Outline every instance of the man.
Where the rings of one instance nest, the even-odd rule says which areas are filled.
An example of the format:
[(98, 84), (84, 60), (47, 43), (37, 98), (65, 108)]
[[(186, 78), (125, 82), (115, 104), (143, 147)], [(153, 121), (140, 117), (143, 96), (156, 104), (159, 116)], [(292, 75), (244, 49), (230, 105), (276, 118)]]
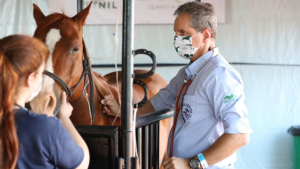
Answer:
[[(217, 30), (217, 19), (215, 11), (211, 4), (198, 2), (189, 2), (180, 6), (174, 13), (177, 17), (174, 24), (174, 30), (176, 34), (174, 38), (174, 45), (175, 49), (180, 56), (191, 61), (187, 66), (183, 67), (171, 81), (167, 87), (163, 89), (149, 101), (143, 107), (139, 108), (139, 115), (168, 108), (175, 108), (175, 113), (174, 124), (169, 137), (168, 152), (169, 158), (163, 162), (164, 169), (185, 169), (196, 168), (219, 169), (234, 169), (233, 163), (236, 161), (236, 151), (249, 142), (249, 134), (252, 133), (247, 117), (247, 109), (244, 103), (244, 89), (243, 82), (239, 74), (224, 58), (219, 52), (219, 49), (215, 45)], [(101, 102), (109, 108), (104, 109), (107, 114), (114, 115), (117, 113), (118, 106), (114, 100), (105, 99)]]

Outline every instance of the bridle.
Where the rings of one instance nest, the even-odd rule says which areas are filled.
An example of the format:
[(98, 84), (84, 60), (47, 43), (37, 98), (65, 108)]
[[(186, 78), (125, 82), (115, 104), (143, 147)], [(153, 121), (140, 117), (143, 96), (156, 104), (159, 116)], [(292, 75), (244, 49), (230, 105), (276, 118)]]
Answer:
[[(95, 110), (95, 106), (93, 100), (94, 92), (94, 88), (92, 74), (90, 67), (89, 57), (87, 55), (85, 44), (83, 38), (82, 40), (83, 48), (83, 52), (84, 58), (82, 62), (83, 66), (83, 70), (80, 78), (76, 85), (73, 88), (73, 90), (70, 89), (63, 80), (54, 74), (46, 70), (42, 73), (48, 76), (55, 80), (63, 89), (66, 93), (68, 97), (67, 98), (68, 101), (73, 95), (75, 91), (79, 85), (83, 78), (84, 80), (84, 85), (82, 86), (86, 86), (86, 75), (88, 75), (90, 86), (90, 104), (91, 117), (92, 123), (94, 122)], [(84, 91), (84, 88), (83, 89)]]

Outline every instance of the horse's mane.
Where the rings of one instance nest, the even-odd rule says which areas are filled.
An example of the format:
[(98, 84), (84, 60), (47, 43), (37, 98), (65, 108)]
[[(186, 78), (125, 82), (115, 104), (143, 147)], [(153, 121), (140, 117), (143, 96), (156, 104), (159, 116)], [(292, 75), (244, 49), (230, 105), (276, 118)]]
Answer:
[(110, 82), (106, 79), (108, 78), (106, 78), (100, 73), (98, 73), (94, 71), (92, 72), (100, 79), (107, 82), (108, 83)]
[(43, 21), (37, 25), (37, 28), (34, 34), (34, 36), (35, 36), (41, 33), (41, 31), (42, 31), (51, 25), (57, 22), (59, 24), (64, 24), (68, 19), (72, 19), (70, 18), (64, 14), (58, 13), (54, 13), (46, 17), (44, 21)]

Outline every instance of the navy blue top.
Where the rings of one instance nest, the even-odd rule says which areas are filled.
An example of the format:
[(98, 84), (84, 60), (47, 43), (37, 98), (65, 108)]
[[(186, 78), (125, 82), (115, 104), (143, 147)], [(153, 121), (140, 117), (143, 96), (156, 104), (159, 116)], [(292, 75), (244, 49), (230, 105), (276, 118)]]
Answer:
[(77, 145), (70, 134), (62, 125), (61, 121), (55, 117), (49, 117), (46, 115), (41, 115), (21, 108), (16, 110), (15, 111), (15, 121), (17, 129), (17, 133), (19, 141), (19, 155), (17, 163), (17, 168), (22, 169), (32, 168), (33, 169), (53, 169), (64, 168), (69, 169), (78, 167), (82, 161), (84, 156), (83, 150)]

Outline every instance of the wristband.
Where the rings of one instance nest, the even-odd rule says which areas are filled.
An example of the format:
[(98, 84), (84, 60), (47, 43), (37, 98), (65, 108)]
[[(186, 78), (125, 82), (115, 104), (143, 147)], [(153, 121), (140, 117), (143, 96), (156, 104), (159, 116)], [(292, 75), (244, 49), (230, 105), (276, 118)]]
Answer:
[(205, 159), (202, 153), (201, 153), (197, 155), (200, 161), (200, 163), (203, 169), (207, 169), (205, 168), (209, 167), (208, 164)]

